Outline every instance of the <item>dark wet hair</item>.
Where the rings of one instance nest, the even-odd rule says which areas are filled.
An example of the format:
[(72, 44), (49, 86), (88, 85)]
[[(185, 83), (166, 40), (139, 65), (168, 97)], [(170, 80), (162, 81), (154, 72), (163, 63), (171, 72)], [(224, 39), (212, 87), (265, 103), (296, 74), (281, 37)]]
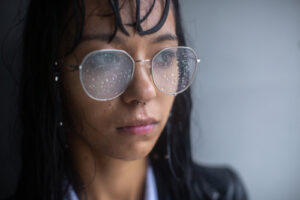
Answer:
[[(74, 35), (69, 43), (71, 44), (64, 53), (72, 52), (80, 40), (84, 25), (85, 13), (84, 0), (31, 0), (27, 13), (23, 39), (24, 44), (23, 55), (24, 68), (21, 77), (21, 107), (20, 111), (23, 132), (22, 141), (22, 169), (16, 195), (17, 199), (59, 200), (64, 198), (69, 184), (73, 185), (76, 190), (84, 190), (80, 185), (80, 181), (70, 162), (65, 148), (66, 140), (64, 128), (59, 123), (64, 116), (64, 108), (61, 98), (59, 82), (54, 82), (54, 77), (59, 75), (59, 70), (54, 64), (60, 55), (59, 50), (63, 37), (67, 30), (68, 25), (71, 24)], [(164, 181), (172, 200), (181, 199), (189, 200), (194, 192), (191, 185), (193, 182), (190, 137), (190, 117), (192, 104), (190, 89), (176, 97), (172, 109), (172, 114), (155, 146), (149, 156), (153, 167), (159, 171), (159, 178)], [(149, 14), (140, 19), (139, 12), (140, 1), (136, 0), (137, 7), (136, 22), (133, 24), (140, 35), (155, 33), (162, 26), (169, 11), (170, 2), (172, 3), (176, 24), (176, 32), (180, 45), (185, 45), (178, 0), (166, 0), (164, 13), (159, 24), (148, 30), (142, 30), (141, 23)], [(122, 23), (119, 12), (120, 8), (118, 0), (109, 0), (115, 19), (115, 30), (112, 34), (111, 40), (119, 28), (123, 33), (128, 34)], [(152, 12), (152, 6), (148, 13)]]

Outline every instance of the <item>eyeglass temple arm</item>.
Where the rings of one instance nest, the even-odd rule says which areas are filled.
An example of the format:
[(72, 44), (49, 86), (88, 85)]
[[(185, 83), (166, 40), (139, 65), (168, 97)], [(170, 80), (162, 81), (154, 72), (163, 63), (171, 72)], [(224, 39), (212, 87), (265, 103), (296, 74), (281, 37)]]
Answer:
[(65, 66), (70, 67), (72, 71), (75, 71), (80, 69), (80, 65), (73, 65), (63, 61), (60, 61), (60, 65), (61, 64)]

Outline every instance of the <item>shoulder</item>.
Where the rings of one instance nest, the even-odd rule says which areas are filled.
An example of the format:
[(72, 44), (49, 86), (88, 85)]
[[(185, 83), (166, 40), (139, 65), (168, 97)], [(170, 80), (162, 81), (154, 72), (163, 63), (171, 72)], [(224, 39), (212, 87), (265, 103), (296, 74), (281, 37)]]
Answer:
[(195, 182), (194, 186), (196, 190), (201, 191), (203, 195), (210, 199), (215, 200), (247, 200), (246, 191), (241, 180), (234, 170), (228, 167), (213, 167), (201, 166), (197, 164), (193, 164), (193, 174)]

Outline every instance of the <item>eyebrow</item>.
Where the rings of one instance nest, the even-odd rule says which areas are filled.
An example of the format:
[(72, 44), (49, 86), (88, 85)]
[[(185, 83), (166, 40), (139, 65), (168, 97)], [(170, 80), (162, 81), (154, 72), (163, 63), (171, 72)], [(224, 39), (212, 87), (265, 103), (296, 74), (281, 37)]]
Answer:
[[(97, 34), (91, 34), (83, 35), (81, 39), (81, 42), (93, 40), (97, 40), (105, 42), (108, 42), (111, 37), (111, 34), (104, 33), (101, 33)], [(159, 43), (165, 41), (178, 41), (178, 39), (176, 35), (170, 33), (167, 33), (160, 35), (150, 41), (153, 43)], [(115, 35), (112, 41), (117, 42), (124, 42), (124, 39), (116, 35)]]
[(152, 43), (157, 43), (165, 41), (178, 41), (178, 39), (176, 35), (169, 33), (164, 34), (160, 35), (152, 40)]

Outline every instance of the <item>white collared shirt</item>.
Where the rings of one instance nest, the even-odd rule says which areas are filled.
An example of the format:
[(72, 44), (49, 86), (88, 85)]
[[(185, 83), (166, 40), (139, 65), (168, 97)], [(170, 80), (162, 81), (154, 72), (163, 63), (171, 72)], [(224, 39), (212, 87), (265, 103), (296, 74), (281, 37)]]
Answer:
[[(156, 184), (154, 175), (153, 170), (151, 166), (152, 165), (148, 165), (147, 170), (146, 180), (145, 189), (145, 195), (144, 200), (158, 200), (158, 197)], [(69, 195), (71, 200), (79, 200), (72, 186), (70, 186), (69, 191)]]

